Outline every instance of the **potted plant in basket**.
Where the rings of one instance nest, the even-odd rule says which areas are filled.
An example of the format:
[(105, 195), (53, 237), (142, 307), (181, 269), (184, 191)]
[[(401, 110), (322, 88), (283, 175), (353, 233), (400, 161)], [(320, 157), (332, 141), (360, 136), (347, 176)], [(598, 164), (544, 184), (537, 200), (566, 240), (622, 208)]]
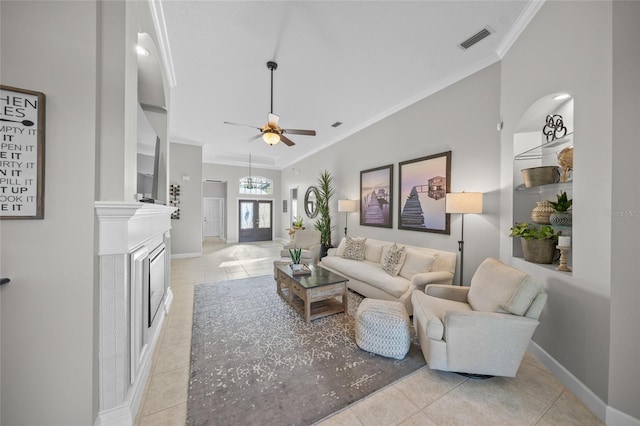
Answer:
[(330, 172), (325, 169), (318, 178), (318, 194), (317, 205), (318, 217), (314, 225), (316, 230), (320, 231), (321, 235), (321, 245), (322, 247), (320, 256), (321, 258), (326, 255), (328, 248), (332, 247), (332, 243), (331, 236), (333, 228), (331, 224), (330, 209), (329, 207), (330, 201), (335, 191), (333, 185), (333, 178)]
[(549, 218), (552, 225), (561, 226), (572, 226), (572, 213), (571, 209), (572, 205), (572, 199), (568, 199), (567, 195), (565, 191), (564, 191), (557, 195), (557, 200), (556, 202), (548, 200), (555, 211), (551, 213)]
[(292, 261), (293, 265), (292, 263), (291, 267), (293, 271), (299, 271), (303, 269), (303, 265), (299, 262), (301, 262), (302, 249), (300, 248), (290, 248), (289, 251)]
[(560, 234), (555, 232), (551, 226), (545, 225), (539, 227), (530, 226), (529, 223), (523, 222), (516, 225), (510, 228), (511, 232), (509, 237), (520, 237), (521, 241), (524, 258), (526, 261), (543, 264), (549, 264), (553, 263), (556, 252), (557, 239)]

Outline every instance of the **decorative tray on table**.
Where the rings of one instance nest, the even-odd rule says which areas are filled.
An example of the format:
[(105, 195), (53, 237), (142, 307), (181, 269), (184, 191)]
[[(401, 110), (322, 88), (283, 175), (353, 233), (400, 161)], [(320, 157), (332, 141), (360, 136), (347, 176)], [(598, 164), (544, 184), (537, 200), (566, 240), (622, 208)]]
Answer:
[(299, 269), (294, 269), (294, 265), (290, 263), (289, 267), (291, 268), (293, 276), (294, 275), (310, 275), (311, 271), (307, 264), (300, 264), (301, 268)]

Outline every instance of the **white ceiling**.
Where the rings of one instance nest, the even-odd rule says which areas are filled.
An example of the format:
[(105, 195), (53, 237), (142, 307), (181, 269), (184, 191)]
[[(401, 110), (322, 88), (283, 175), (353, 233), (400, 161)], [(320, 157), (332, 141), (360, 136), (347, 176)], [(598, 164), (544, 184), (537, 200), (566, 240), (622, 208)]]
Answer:
[[(498, 60), (539, 8), (539, 2), (514, 1), (179, 1), (163, 0), (163, 7), (176, 81), (170, 99), (170, 134), (172, 142), (203, 145), (203, 162), (246, 165), (251, 152), (254, 166), (282, 169)], [(224, 121), (243, 123), (260, 127), (266, 123), (270, 105), (270, 72), (265, 65), (268, 60), (275, 60), (279, 65), (274, 74), (274, 112), (280, 116), (280, 125), (285, 128), (317, 130), (317, 137), (290, 135), (296, 146), (288, 147), (282, 143), (270, 147), (260, 139), (247, 142), (258, 131), (251, 128), (227, 125)], [(466, 51), (458, 44), (487, 26), (494, 33)], [(330, 127), (336, 120), (344, 123), (338, 128)]]

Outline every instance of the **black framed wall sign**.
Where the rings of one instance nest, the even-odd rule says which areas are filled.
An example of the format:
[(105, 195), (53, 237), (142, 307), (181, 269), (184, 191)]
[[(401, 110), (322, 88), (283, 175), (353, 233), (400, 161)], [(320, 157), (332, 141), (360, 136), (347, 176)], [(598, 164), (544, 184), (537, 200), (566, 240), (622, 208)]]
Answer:
[(45, 145), (45, 95), (39, 92), (0, 85), (0, 219), (44, 219), (44, 177)]

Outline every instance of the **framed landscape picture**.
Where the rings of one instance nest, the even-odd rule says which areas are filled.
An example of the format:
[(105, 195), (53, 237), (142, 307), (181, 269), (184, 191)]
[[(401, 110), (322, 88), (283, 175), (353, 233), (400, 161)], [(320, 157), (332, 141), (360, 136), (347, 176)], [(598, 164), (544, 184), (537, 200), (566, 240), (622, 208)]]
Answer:
[(391, 228), (392, 226), (393, 190), (393, 164), (372, 169), (366, 170), (360, 172), (360, 225)]
[(445, 208), (445, 194), (450, 191), (450, 173), (451, 151), (446, 152), (402, 162), (399, 163), (399, 197), (400, 195), (398, 229), (448, 234), (450, 233), (450, 220)]

